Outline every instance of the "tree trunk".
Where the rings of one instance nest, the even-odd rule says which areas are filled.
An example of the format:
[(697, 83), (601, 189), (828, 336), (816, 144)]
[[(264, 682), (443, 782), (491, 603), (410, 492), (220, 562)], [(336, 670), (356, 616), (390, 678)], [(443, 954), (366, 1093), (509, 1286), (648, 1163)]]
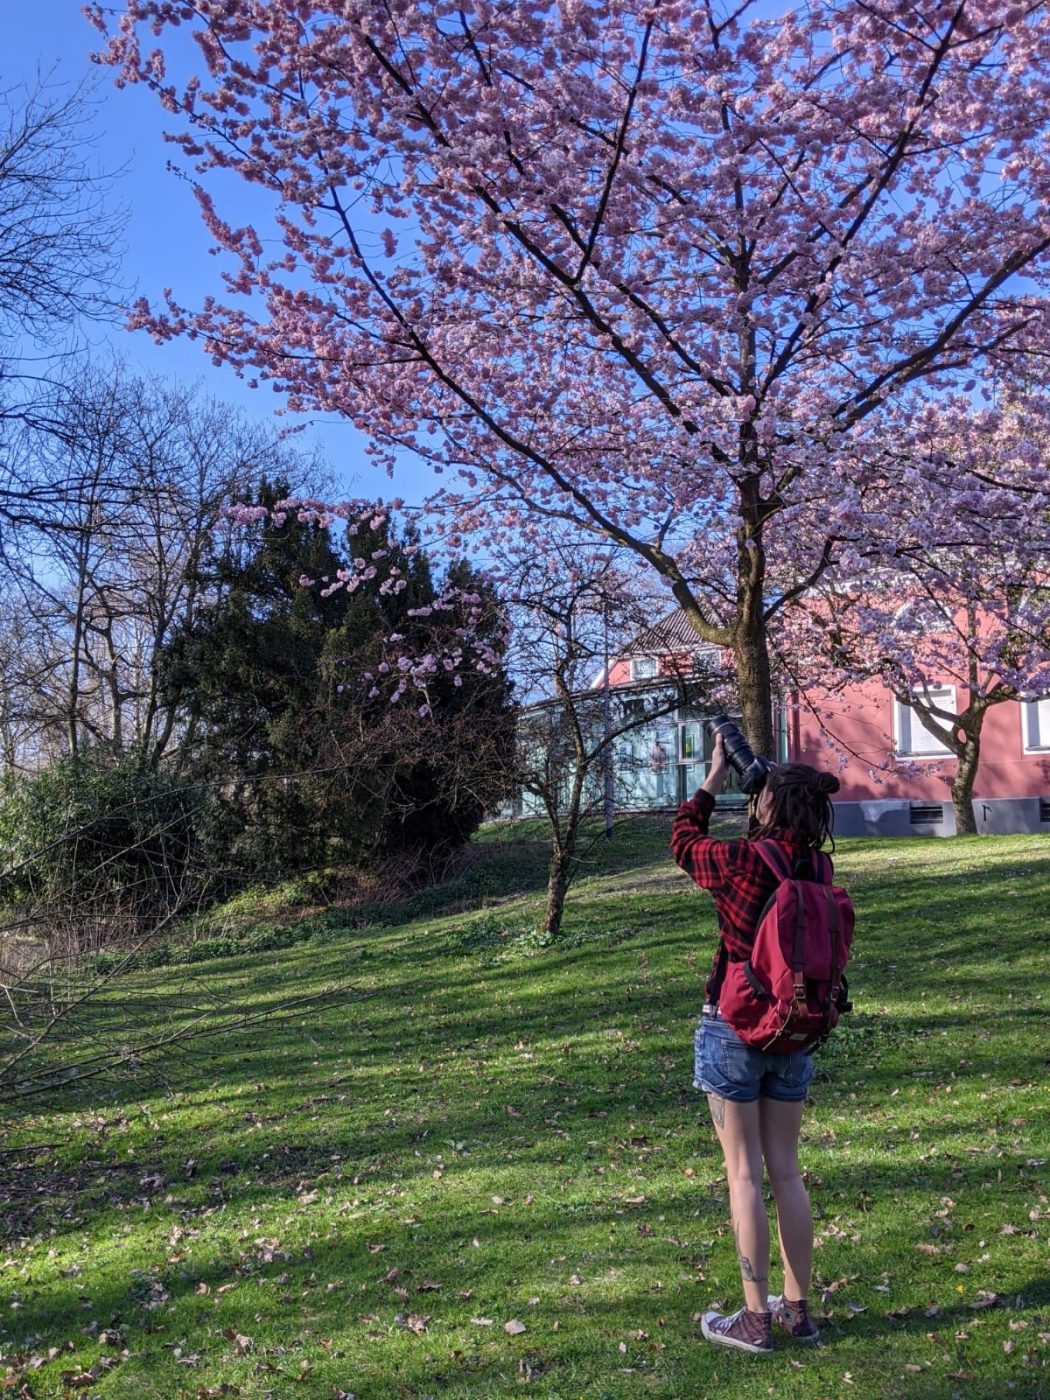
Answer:
[(738, 635), (735, 650), (739, 696), (743, 730), (755, 754), (776, 759), (772, 712), (772, 695), (768, 648), (764, 624), (750, 634)]
[[(565, 846), (552, 849), (547, 888), (547, 904), (543, 920), (542, 933), (551, 938), (557, 938), (560, 933), (574, 850)], [(575, 832), (571, 839), (573, 849), (575, 845)]]
[(755, 754), (771, 759), (776, 758), (772, 711), (772, 693), (765, 611), (765, 555), (762, 534), (762, 507), (757, 478), (751, 478), (741, 486), (741, 506), (743, 521), (737, 532), (737, 620), (734, 632), (734, 648), (743, 730)]
[(951, 787), (952, 802), (955, 818), (956, 834), (976, 834), (978, 830), (972, 795), (980, 757), (980, 732), (967, 734), (966, 741), (959, 749), (957, 771)]

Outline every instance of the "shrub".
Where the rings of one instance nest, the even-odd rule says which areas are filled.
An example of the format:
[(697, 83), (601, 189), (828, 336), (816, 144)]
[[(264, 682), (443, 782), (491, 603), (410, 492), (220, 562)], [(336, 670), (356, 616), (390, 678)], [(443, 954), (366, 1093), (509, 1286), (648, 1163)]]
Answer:
[(97, 752), (65, 759), (29, 780), (6, 780), (0, 793), (0, 843), (5, 867), (0, 876), (0, 898), (4, 903), (120, 922), (120, 916), (134, 920), (153, 919), (179, 906), (199, 877), (195, 823), (201, 802), (199, 790), (156, 771), (132, 756), (115, 763)]

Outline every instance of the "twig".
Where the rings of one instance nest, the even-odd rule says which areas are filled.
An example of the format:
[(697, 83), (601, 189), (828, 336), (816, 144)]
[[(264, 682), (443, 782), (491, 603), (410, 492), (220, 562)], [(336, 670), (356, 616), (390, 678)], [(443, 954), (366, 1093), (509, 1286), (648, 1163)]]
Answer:
[[(0, 1082), (0, 1103), (16, 1101), (57, 1088), (66, 1087), (97, 1076), (122, 1064), (133, 1063), (149, 1055), (185, 1042), (227, 1033), (266, 1021), (282, 1019), (299, 1012), (303, 1007), (337, 997), (340, 993), (351, 989), (331, 988), (257, 1012), (240, 1015), (212, 1025), (202, 1024), (203, 1018), (199, 1018), (181, 1029), (134, 1046), (122, 1046), (119, 1050), (107, 1052), (61, 1067), (38, 1070), (6, 1088)], [(376, 995), (374, 991), (357, 993), (353, 1000), (364, 1000)]]

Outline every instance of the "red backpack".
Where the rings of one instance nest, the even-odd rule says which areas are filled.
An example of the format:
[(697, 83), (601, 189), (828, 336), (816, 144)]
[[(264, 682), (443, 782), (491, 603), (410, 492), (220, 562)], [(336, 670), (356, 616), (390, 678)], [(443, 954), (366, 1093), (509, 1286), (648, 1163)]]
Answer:
[(829, 863), (820, 861), (826, 880), (798, 878), (781, 848), (773, 842), (756, 841), (752, 847), (781, 882), (759, 916), (750, 960), (727, 963), (719, 997), (719, 1008), (723, 1019), (747, 1045), (765, 1052), (785, 1054), (818, 1047), (837, 1024), (841, 1012), (850, 1010), (844, 973), (854, 932), (854, 908), (846, 891), (832, 884)]

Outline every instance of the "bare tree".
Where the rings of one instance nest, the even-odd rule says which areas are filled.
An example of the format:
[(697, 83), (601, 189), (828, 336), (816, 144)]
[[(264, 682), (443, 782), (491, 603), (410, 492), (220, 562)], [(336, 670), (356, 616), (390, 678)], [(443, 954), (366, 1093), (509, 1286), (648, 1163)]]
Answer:
[[(19, 422), (51, 423), (55, 406), (54, 360), (73, 354), (72, 339), (84, 319), (104, 319), (116, 313), (122, 299), (116, 280), (124, 213), (112, 202), (112, 177), (97, 166), (92, 151), (94, 109), (89, 86), (69, 89), (44, 76), (29, 84), (0, 89), (0, 427)], [(34, 491), (10, 472), (9, 441), (0, 438), (0, 526), (24, 518), (35, 506)]]
[(6, 335), (29, 332), (51, 341), (57, 327), (68, 328), (80, 318), (107, 314), (112, 308), (111, 287), (122, 216), (109, 206), (110, 179), (93, 167), (90, 159), (92, 111), (90, 97), (83, 87), (67, 92), (42, 80), (31, 87), (12, 87), (0, 92), (0, 329)]
[(653, 598), (641, 596), (606, 553), (590, 554), (568, 540), (522, 560), (505, 585), (514, 624), (513, 667), (525, 700), (519, 719), (517, 775), (520, 788), (539, 804), (550, 829), (551, 851), (542, 933), (554, 939), (560, 932), (568, 890), (581, 865), (583, 836), (588, 818), (604, 815), (608, 835), (619, 786), (629, 775), (613, 761), (625, 738), (684, 707), (698, 702), (724, 683), (717, 652), (694, 641), (678, 652), (661, 640), (662, 659), (650, 682), (623, 695), (610, 687), (610, 666), (640, 635), (653, 634)]
[(17, 434), (15, 468), (32, 504), (8, 530), (1, 562), (20, 633), (32, 637), (32, 647), (5, 680), (8, 709), (18, 704), (24, 738), (37, 744), (19, 753), (19, 766), (34, 769), (58, 754), (102, 745), (118, 755), (134, 747), (158, 765), (177, 733), (178, 715), (163, 702), (155, 659), (174, 628), (191, 624), (203, 600), (199, 566), (205, 541), (222, 525), (223, 506), (245, 494), (258, 473), (306, 471), (279, 438), (251, 426), (233, 411), (187, 390), (132, 375), (119, 364), (83, 375), (64, 392), (48, 427), (23, 425)]

